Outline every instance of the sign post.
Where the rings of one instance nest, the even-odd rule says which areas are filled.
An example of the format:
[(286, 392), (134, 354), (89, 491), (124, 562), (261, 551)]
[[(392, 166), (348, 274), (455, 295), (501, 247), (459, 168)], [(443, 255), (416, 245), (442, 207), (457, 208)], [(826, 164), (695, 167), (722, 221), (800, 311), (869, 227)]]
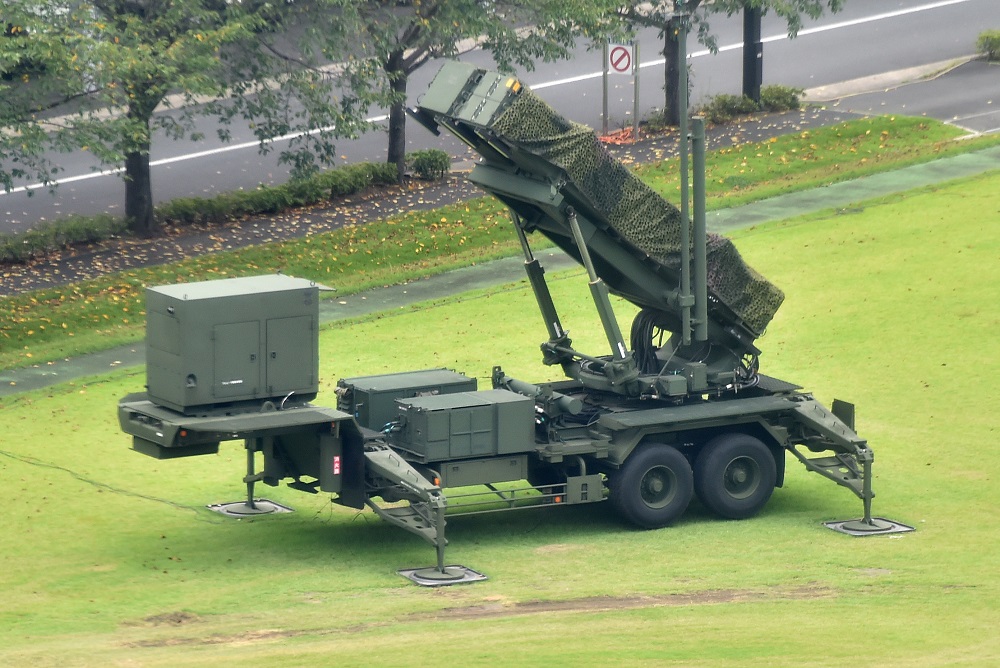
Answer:
[(633, 138), (638, 136), (639, 73), (638, 63), (639, 45), (634, 42), (619, 44), (607, 42), (604, 46), (602, 135), (607, 135), (609, 128), (608, 93), (609, 87), (608, 82), (609, 74), (633, 75), (634, 90), (633, 109)]

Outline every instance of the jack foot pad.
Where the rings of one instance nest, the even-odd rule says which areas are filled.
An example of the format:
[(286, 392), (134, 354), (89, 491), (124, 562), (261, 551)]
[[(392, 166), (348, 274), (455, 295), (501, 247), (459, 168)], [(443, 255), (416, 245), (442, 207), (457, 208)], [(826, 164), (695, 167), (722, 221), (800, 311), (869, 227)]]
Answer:
[(871, 523), (866, 522), (862, 519), (843, 521), (824, 522), (825, 526), (835, 531), (854, 536), (882, 535), (887, 534), (912, 532), (916, 529), (911, 526), (883, 518), (872, 518)]
[(488, 579), (485, 575), (469, 568), (458, 565), (450, 565), (439, 571), (436, 567), (398, 570), (397, 573), (417, 584), (422, 586), (435, 587), (481, 581)]
[(240, 518), (271, 514), (294, 512), (292, 508), (264, 499), (254, 499), (253, 506), (249, 505), (246, 501), (242, 501), (220, 504), (215, 504), (207, 506), (208, 509), (230, 517)]

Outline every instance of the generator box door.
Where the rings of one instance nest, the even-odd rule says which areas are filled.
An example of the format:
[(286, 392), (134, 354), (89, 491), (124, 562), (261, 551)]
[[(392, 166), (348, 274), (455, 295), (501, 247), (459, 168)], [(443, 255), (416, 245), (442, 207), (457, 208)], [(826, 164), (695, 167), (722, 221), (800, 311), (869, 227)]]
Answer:
[(316, 347), (313, 342), (313, 318), (308, 315), (270, 319), (266, 323), (266, 385), (268, 394), (275, 396), (294, 391), (306, 391), (316, 383), (314, 371), (316, 364), (313, 354)]
[(259, 323), (255, 321), (218, 324), (213, 328), (214, 360), (214, 396), (218, 399), (252, 397), (258, 391), (260, 374), (260, 338)]

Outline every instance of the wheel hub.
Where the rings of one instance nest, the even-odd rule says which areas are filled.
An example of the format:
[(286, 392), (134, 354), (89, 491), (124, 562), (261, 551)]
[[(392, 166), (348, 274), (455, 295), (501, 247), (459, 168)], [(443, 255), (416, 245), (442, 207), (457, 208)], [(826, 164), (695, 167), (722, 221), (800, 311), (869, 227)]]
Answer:
[(673, 478), (674, 474), (670, 469), (663, 467), (655, 467), (646, 472), (641, 481), (641, 496), (646, 505), (655, 508), (659, 508), (668, 504), (674, 495), (675, 483)]
[(727, 492), (732, 496), (738, 498), (745, 498), (751, 495), (757, 488), (761, 474), (757, 464), (751, 457), (741, 457), (731, 461), (724, 471), (724, 485)]

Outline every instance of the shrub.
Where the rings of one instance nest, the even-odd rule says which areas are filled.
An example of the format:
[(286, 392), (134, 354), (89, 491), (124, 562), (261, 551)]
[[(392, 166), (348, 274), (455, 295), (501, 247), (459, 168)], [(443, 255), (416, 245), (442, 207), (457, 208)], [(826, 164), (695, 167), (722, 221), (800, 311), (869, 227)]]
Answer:
[(396, 183), (396, 166), (385, 163), (361, 163), (329, 171), (319, 174), (314, 177), (331, 199), (356, 193), (372, 185)]
[(778, 85), (769, 85), (761, 88), (760, 101), (759, 105), (747, 96), (726, 94), (721, 94), (713, 97), (699, 111), (709, 122), (717, 124), (727, 122), (736, 117), (750, 114), (760, 111), (774, 112), (798, 109), (801, 105), (800, 97), (804, 90), (800, 89)]
[(760, 110), (757, 104), (751, 99), (747, 97), (728, 94), (721, 94), (711, 98), (709, 102), (700, 109), (700, 113), (705, 116), (706, 120), (716, 124), (728, 122), (737, 116), (750, 114)]
[(760, 110), (772, 112), (792, 110), (796, 110), (800, 108), (801, 104), (801, 95), (805, 92), (801, 89), (778, 85), (769, 85), (761, 88), (760, 97)]
[(1000, 60), (1000, 30), (988, 30), (979, 34), (977, 41), (977, 51), (984, 53), (987, 59), (991, 61)]
[(407, 163), (419, 178), (429, 180), (441, 179), (451, 168), (450, 156), (444, 151), (437, 149), (415, 151), (407, 155)]

